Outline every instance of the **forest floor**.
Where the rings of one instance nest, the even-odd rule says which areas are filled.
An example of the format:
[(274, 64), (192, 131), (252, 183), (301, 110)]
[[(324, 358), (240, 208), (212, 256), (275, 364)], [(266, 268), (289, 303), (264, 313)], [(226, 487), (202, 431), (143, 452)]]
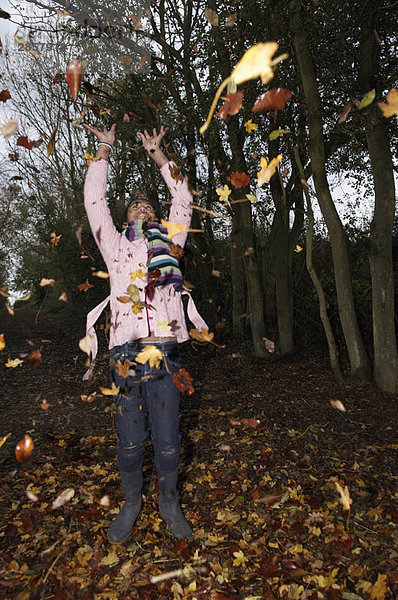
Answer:
[[(193, 377), (195, 394), (181, 397), (182, 461), (180, 483), (182, 507), (194, 531), (194, 540), (174, 540), (158, 512), (158, 490), (150, 442), (146, 452), (143, 507), (130, 540), (120, 547), (108, 545), (105, 533), (123, 498), (115, 461), (115, 442), (110, 407), (113, 399), (99, 394), (99, 386), (107, 384), (107, 357), (101, 353), (95, 378), (89, 387), (81, 382), (85, 358), (76, 345), (84, 330), (55, 316), (41, 315), (37, 327), (32, 312), (17, 312), (14, 317), (2, 315), (1, 333), (5, 333), (6, 348), (0, 354), (1, 437), (11, 434), (0, 449), (0, 597), (11, 600), (44, 599), (154, 599), (271, 600), (275, 599), (388, 600), (398, 597), (398, 563), (397, 448), (396, 396), (381, 393), (370, 386), (339, 385), (332, 376), (326, 352), (309, 349), (282, 360), (255, 360), (247, 347), (184, 347), (182, 352), (183, 364)], [(15, 446), (28, 433), (36, 445), (28, 461), (22, 465), (15, 460)], [(43, 362), (34, 368), (28, 364), (26, 354), (40, 348)], [(52, 508), (53, 501), (69, 487), (75, 495), (58, 508)], [(8, 359), (22, 358), (23, 363), (15, 368), (5, 368)], [(165, 573), (169, 578), (154, 584), (151, 578)], [(336, 409), (330, 402), (341, 401), (347, 412)], [(80, 397), (97, 391), (91, 403)]]

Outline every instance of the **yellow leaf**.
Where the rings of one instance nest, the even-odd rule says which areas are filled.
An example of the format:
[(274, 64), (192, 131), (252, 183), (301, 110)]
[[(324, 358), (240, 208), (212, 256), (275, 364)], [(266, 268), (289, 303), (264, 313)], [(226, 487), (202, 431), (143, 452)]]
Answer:
[(11, 435), (11, 431), (10, 433), (1, 438), (0, 439), (0, 448), (4, 445), (7, 440)]
[(269, 135), (269, 139), (272, 141), (276, 139), (280, 136), (284, 134), (291, 133), (291, 131), (286, 129), (276, 129), (278, 130), (273, 130)]
[(193, 338), (201, 342), (210, 342), (212, 341), (214, 337), (214, 333), (209, 333), (208, 329), (202, 328), (201, 331), (200, 331), (196, 329), (192, 329), (189, 331), (189, 335)]
[(11, 296), (8, 292), (8, 287), (6, 286), (4, 286), (0, 288), (0, 295), (1, 295), (6, 298), (12, 297)]
[(139, 302), (134, 302), (132, 306), (132, 311), (134, 314), (138, 314), (142, 312), (142, 308)]
[(350, 511), (350, 507), (352, 503), (352, 499), (350, 497), (349, 491), (347, 486), (344, 487), (344, 490), (336, 480), (335, 485), (335, 489), (339, 492), (340, 496), (340, 501), (343, 506), (344, 510)]
[(55, 232), (55, 231), (50, 234), (50, 239), (51, 243), (57, 246), (59, 242), (62, 235), (57, 236)]
[(15, 368), (24, 363), (23, 362), (23, 361), (17, 358), (13, 359), (13, 360), (9, 358), (6, 364), (4, 365), (8, 368)]
[(117, 300), (122, 303), (127, 303), (131, 302), (131, 297), (129, 296), (121, 296), (117, 297)]
[(134, 282), (136, 278), (139, 278), (146, 282), (147, 278), (147, 275), (140, 269), (137, 270), (129, 273), (131, 281), (132, 282)]
[(253, 131), (257, 129), (258, 129), (258, 125), (255, 123), (253, 123), (251, 119), (247, 121), (244, 124), (246, 131), (246, 132), (250, 134)]
[(92, 336), (91, 336), (87, 334), (86, 336), (79, 340), (79, 345), (78, 343), (80, 350), (81, 350), (89, 356), (91, 352), (92, 348), (92, 343), (93, 339)]
[(217, 187), (216, 192), (219, 197), (219, 200), (224, 202), (228, 202), (229, 197), (232, 191), (229, 187), (229, 186), (225, 184), (223, 188), (218, 188)]
[(375, 89), (371, 89), (373, 90), (368, 91), (362, 98), (358, 107), (358, 109), (362, 109), (370, 105), (373, 101), (375, 97)]
[(18, 120), (16, 119), (10, 119), (7, 124), (1, 126), (1, 130), (4, 137), (7, 138), (14, 134), (17, 130), (18, 128)]
[(57, 13), (60, 17), (66, 17), (70, 16), (68, 12), (64, 10), (60, 9), (55, 9)]
[(97, 158), (93, 156), (86, 152), (84, 152), (83, 157), (84, 159), (85, 157), (88, 166), (89, 166), (91, 162), (100, 160), (100, 157)]
[(303, 250), (303, 246), (302, 248), (301, 246), (297, 244), (294, 251), (297, 253), (301, 252)]
[(0, 334), (0, 351), (4, 350), (5, 346), (4, 334)]
[(206, 20), (213, 26), (218, 26), (219, 24), (219, 17), (216, 11), (208, 7), (206, 7), (204, 13)]
[(386, 97), (386, 102), (379, 102), (377, 103), (380, 109), (383, 113), (384, 117), (390, 117), (394, 115), (398, 115), (398, 89), (391, 89), (388, 93)]
[(170, 239), (176, 236), (182, 232), (188, 231), (188, 227), (189, 226), (178, 223), (172, 223), (167, 221), (163, 219), (161, 219), (161, 223), (163, 227), (167, 228), (168, 232), (168, 236)]
[(132, 376), (136, 375), (134, 370), (130, 370), (130, 368), (134, 363), (130, 361), (126, 358), (123, 363), (119, 360), (117, 360), (116, 365), (116, 371), (117, 375), (122, 376), (120, 377), (127, 378), (128, 376)]
[(163, 356), (161, 351), (153, 345), (148, 345), (139, 353), (135, 359), (137, 363), (144, 364), (149, 361), (150, 367), (154, 367), (159, 368), (160, 361), (162, 360)]
[(258, 187), (261, 187), (265, 182), (269, 181), (275, 172), (279, 164), (282, 159), (282, 155), (279, 154), (278, 156), (273, 158), (268, 165), (266, 158), (262, 157), (260, 159), (260, 164), (261, 170), (257, 173), (258, 183)]
[(170, 330), (171, 332), (171, 327), (170, 327), (167, 319), (163, 320), (165, 321), (161, 321), (157, 322), (157, 326), (161, 332), (168, 333)]
[(50, 156), (54, 150), (55, 146), (55, 139), (57, 131), (57, 127), (55, 127), (52, 132), (47, 146), (47, 155)]
[(263, 84), (266, 84), (273, 78), (274, 74), (272, 67), (271, 60), (279, 45), (277, 42), (267, 42), (254, 45), (248, 49), (236, 65), (232, 72), (231, 77), (236, 84), (238, 85), (246, 81), (260, 77)]
[(111, 388), (99, 387), (100, 390), (103, 395), (110, 395), (115, 396), (119, 394), (120, 387), (116, 387), (113, 381), (112, 384)]
[(98, 277), (98, 278), (107, 279), (110, 277), (110, 274), (107, 272), (100, 270), (99, 271), (93, 272), (92, 271), (92, 275)]
[(385, 574), (378, 573), (378, 578), (376, 582), (372, 587), (370, 591), (370, 596), (371, 600), (384, 600), (387, 592), (387, 587), (386, 578), (387, 578)]
[(250, 194), (246, 194), (246, 197), (249, 201), (254, 203), (258, 201), (258, 200), (257, 196)]
[(139, 288), (134, 284), (130, 284), (127, 289), (127, 291), (132, 301), (135, 303), (139, 302)]
[(100, 563), (103, 566), (108, 566), (119, 563), (119, 558), (114, 550), (112, 550), (104, 557), (103, 557)]
[(235, 566), (241, 566), (239, 565), (245, 566), (246, 562), (248, 562), (248, 560), (245, 556), (242, 550), (235, 552), (233, 554), (236, 558), (234, 559), (233, 564)]

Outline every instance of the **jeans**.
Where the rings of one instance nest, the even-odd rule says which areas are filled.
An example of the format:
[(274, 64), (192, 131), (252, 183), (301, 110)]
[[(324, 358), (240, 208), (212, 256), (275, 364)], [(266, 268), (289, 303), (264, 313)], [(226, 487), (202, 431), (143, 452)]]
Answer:
[[(155, 456), (155, 462), (158, 472), (169, 473), (178, 470), (180, 462), (179, 408), (180, 394), (173, 381), (173, 375), (181, 368), (177, 342), (157, 342), (151, 343), (130, 342), (110, 349), (110, 379), (116, 386), (120, 386), (120, 394), (114, 397), (116, 408), (115, 419), (118, 432), (117, 441), (117, 463), (120, 471), (129, 473), (141, 468), (144, 456), (145, 441), (148, 435), (146, 424), (146, 412), (148, 416), (148, 420)], [(149, 363), (131, 365), (130, 369), (136, 373), (125, 377), (117, 374), (117, 361), (123, 364), (127, 360), (133, 362), (138, 353), (147, 345), (155, 345), (163, 354), (164, 358), (160, 363), (160, 368), (150, 367)]]

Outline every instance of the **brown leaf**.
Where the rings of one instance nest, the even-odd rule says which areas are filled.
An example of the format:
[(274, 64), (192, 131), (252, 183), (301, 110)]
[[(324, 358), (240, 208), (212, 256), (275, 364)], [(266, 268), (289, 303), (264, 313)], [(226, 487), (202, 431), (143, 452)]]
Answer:
[(47, 146), (47, 155), (50, 156), (54, 150), (55, 146), (55, 139), (57, 131), (57, 127), (55, 127), (52, 132)]
[(225, 22), (225, 26), (228, 27), (233, 27), (235, 23), (237, 17), (237, 13), (235, 12), (236, 13), (229, 14)]
[(11, 95), (9, 91), (7, 90), (2, 90), (2, 92), (0, 94), (0, 101), (4, 102), (4, 103), (9, 99), (11, 99)]
[(25, 136), (19, 136), (17, 140), (17, 145), (27, 148), (29, 150), (31, 150), (33, 146), (33, 142)]
[(239, 92), (226, 94), (225, 99), (225, 103), (221, 106), (219, 112), (215, 115), (222, 119), (225, 121), (228, 115), (234, 116), (233, 115), (237, 114), (242, 106), (243, 95), (243, 91), (237, 91)]
[(37, 368), (42, 362), (42, 357), (41, 353), (39, 349), (36, 349), (31, 352), (28, 356), (27, 361), (29, 366), (33, 368)]
[(346, 121), (348, 116), (351, 111), (352, 107), (352, 105), (351, 101), (344, 105), (343, 109), (340, 114), (338, 120), (338, 124), (340, 124)]
[(72, 98), (76, 102), (78, 95), (81, 83), (83, 81), (82, 66), (78, 60), (72, 60), (68, 65), (66, 70), (65, 77), (65, 81), (67, 82)]
[(34, 448), (34, 444), (32, 439), (27, 433), (20, 441), (16, 446), (15, 451), (16, 458), (18, 462), (23, 463), (27, 462)]
[(286, 102), (292, 97), (292, 93), (289, 89), (285, 88), (272, 88), (266, 92), (261, 95), (256, 101), (251, 110), (253, 112), (259, 112), (265, 110), (274, 110), (276, 109), (281, 110), (285, 108)]

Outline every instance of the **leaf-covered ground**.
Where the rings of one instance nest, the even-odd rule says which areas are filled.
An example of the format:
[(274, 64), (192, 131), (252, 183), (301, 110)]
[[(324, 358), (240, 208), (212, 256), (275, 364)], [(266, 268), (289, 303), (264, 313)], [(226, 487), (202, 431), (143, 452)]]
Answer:
[[(180, 483), (182, 507), (195, 532), (193, 542), (173, 540), (158, 512), (158, 491), (150, 442), (145, 463), (144, 505), (129, 542), (118, 548), (107, 544), (106, 530), (122, 499), (115, 459), (115, 443), (109, 398), (98, 396), (90, 403), (80, 398), (107, 383), (107, 359), (102, 356), (95, 382), (89, 389), (81, 383), (84, 359), (76, 344), (84, 332), (58, 318), (41, 317), (37, 328), (30, 313), (18, 313), (13, 317), (2, 317), (2, 331), (6, 336), (6, 347), (0, 355), (2, 425), (0, 437), (12, 433), (0, 450), (1, 501), (0, 558), (0, 597), (11, 600), (44, 599), (203, 599), (304, 599), (389, 600), (398, 596), (397, 503), (397, 442), (396, 397), (379, 392), (371, 387), (338, 386), (330, 372), (326, 354), (310, 350), (284, 360), (268, 362), (256, 360), (242, 348), (187, 347), (183, 352), (184, 365), (194, 378), (195, 394), (183, 398), (181, 405), (182, 460)], [(15, 461), (14, 446), (28, 432), (36, 445), (28, 462), (22, 465)], [(53, 501), (67, 488), (73, 488), (75, 495), (60, 508), (52, 508)], [(25, 355), (39, 347), (44, 361), (35, 368), (29, 367)], [(350, 513), (345, 511), (335, 483), (352, 503)], [(4, 367), (7, 360), (21, 356), (24, 364), (13, 369)], [(345, 414), (330, 405), (330, 400), (343, 402)], [(169, 577), (155, 584), (151, 578), (164, 574)]]

